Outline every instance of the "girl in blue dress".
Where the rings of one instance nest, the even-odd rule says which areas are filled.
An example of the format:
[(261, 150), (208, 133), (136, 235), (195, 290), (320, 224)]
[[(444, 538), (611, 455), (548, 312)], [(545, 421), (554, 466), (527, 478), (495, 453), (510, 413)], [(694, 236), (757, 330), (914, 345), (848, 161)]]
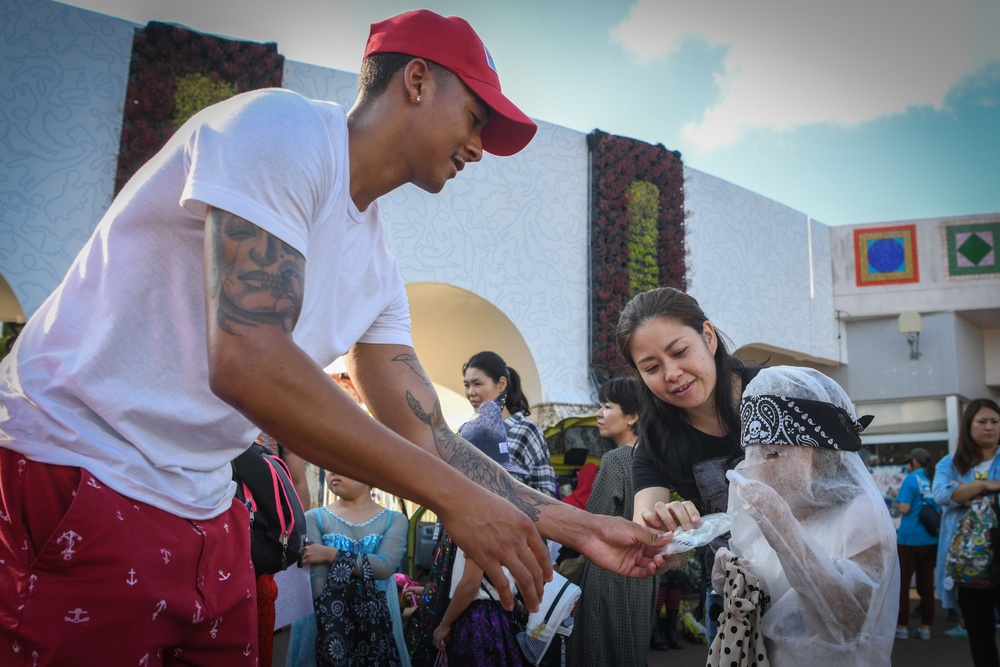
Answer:
[[(326, 485), (337, 497), (334, 502), (324, 507), (310, 510), (305, 513), (308, 537), (312, 543), (306, 549), (302, 559), (303, 565), (310, 565), (310, 577), (314, 601), (322, 592), (332, 565), (340, 549), (366, 555), (380, 590), (385, 592), (393, 624), (392, 631), (403, 667), (411, 667), (403, 636), (397, 588), (393, 575), (401, 564), (406, 548), (408, 521), (402, 513), (384, 508), (373, 500), (370, 486), (327, 470)], [(293, 623), (287, 663), (287, 667), (315, 667), (318, 629), (315, 614)]]

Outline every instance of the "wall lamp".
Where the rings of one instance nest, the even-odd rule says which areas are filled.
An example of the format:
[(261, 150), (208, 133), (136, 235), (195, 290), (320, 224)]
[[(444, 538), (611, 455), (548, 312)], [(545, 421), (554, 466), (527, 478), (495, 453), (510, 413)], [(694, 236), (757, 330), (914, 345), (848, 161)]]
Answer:
[(903, 311), (898, 318), (898, 328), (899, 332), (906, 335), (910, 350), (910, 359), (915, 360), (920, 358), (921, 354), (919, 351), (919, 337), (922, 330), (922, 324), (921, 315), (915, 311)]

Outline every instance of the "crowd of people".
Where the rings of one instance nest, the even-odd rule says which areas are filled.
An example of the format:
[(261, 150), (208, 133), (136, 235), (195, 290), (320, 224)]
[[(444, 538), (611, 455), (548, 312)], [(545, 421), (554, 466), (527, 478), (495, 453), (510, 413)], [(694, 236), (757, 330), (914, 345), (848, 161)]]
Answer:
[[(704, 515), (725, 512), (733, 517), (731, 531), (700, 547), (703, 563), (709, 665), (734, 648), (725, 627), (738, 622), (763, 638), (756, 647), (773, 664), (889, 664), (894, 639), (909, 637), (911, 577), (915, 576), (921, 601), (915, 638), (929, 639), (935, 607), (933, 572), (945, 572), (943, 557), (964, 505), (972, 496), (1000, 489), (989, 481), (1000, 432), (1000, 412), (990, 400), (972, 401), (965, 412), (955, 457), (944, 457), (933, 471), (929, 452), (921, 447), (908, 452), (908, 474), (895, 499), (902, 519), (897, 531), (862, 457), (860, 435), (871, 418), (857, 416), (848, 397), (834, 381), (813, 369), (789, 367), (746, 367), (728, 351), (728, 345), (691, 296), (668, 287), (637, 295), (624, 310), (618, 328), (618, 344), (637, 376), (614, 378), (599, 388), (598, 431), (616, 445), (604, 455), (584, 503), (588, 513), (628, 517), (667, 532), (695, 529)], [(412, 664), (435, 664), (441, 652), (454, 664), (527, 665), (515, 638), (525, 619), (501, 607), (491, 581), (445, 532), (426, 594), (419, 599), (406, 636)], [(675, 612), (658, 637), (654, 628), (660, 624), (657, 577), (629, 578), (585, 560), (579, 582), (582, 592), (567, 646), (567, 665), (646, 664), (648, 651), (668, 637), (676, 642), (658, 648), (679, 648)], [(514, 476), (545, 489), (556, 487), (554, 473), (528, 474), (546, 442), (514, 448), (509, 434), (526, 405), (517, 374), (495, 351), (476, 353), (463, 367), (467, 399), (478, 414), (459, 432)], [(938, 589), (954, 590), (959, 602), (942, 597), (946, 608), (981, 619), (995, 603), (994, 592), (939, 584)], [(974, 657), (994, 646), (992, 629), (980, 622), (969, 635)], [(922, 506), (945, 506), (939, 539), (919, 520)], [(732, 582), (768, 592), (753, 598), (752, 613), (738, 607), (750, 598)], [(657, 570), (664, 576), (681, 556), (668, 556)], [(964, 474), (974, 488), (960, 488), (954, 480)], [(510, 578), (503, 584), (516, 594), (517, 586)], [(671, 501), (672, 491), (688, 495)], [(733, 401), (721, 406), (720, 393)]]
[[(269, 665), (274, 598), (282, 591), (250, 563), (249, 507), (236, 498), (231, 463), (256, 437), (289, 463), (305, 513), (308, 542), (300, 560), (308, 572), (314, 612), (294, 621), (288, 665), (523, 665), (525, 625), (546, 599), (555, 543), (578, 557), (581, 595), (566, 647), (571, 665), (643, 665), (649, 649), (679, 649), (677, 569), (697, 550), (708, 664), (888, 665), (894, 639), (909, 638), (909, 580), (915, 573), (922, 611), (915, 638), (930, 638), (935, 593), (962, 621), (976, 667), (998, 665), (995, 625), (1000, 589), (965, 577), (972, 565), (951, 563), (957, 540), (974, 543), (1000, 492), (1000, 409), (992, 399), (973, 400), (964, 412), (956, 450), (934, 466), (926, 449), (909, 452), (909, 474), (898, 495), (899, 532), (858, 453), (866, 424), (838, 383), (809, 368), (744, 364), (691, 295), (666, 286), (635, 295), (620, 314), (615, 341), (634, 377), (612, 378), (599, 388), (598, 428), (615, 446), (604, 455), (586, 497), (563, 503), (548, 449), (516, 372), (493, 350), (475, 353), (460, 370), (474, 416), (455, 433), (446, 424), (436, 392), (414, 353), (404, 281), (386, 244), (377, 199), (408, 183), (436, 194), (470, 162), (519, 152), (534, 136), (536, 125), (502, 93), (494, 61), (476, 33), (464, 20), (418, 9), (372, 24), (362, 61), (357, 102), (349, 109), (275, 89), (241, 94), (198, 113), (125, 185), (57, 289), (33, 315), (0, 367), (0, 557), (8, 584), (0, 589), (0, 663), (29, 665)], [(372, 500), (375, 487), (432, 509), (444, 526), (429, 574), (400, 592), (396, 578), (406, 553), (407, 519)], [(323, 469), (333, 502), (315, 508), (300, 474), (303, 459)], [(343, 356), (366, 414), (322, 370)], [(937, 536), (920, 520), (925, 506), (942, 510)], [(700, 528), (723, 514), (731, 526), (701, 539)]]

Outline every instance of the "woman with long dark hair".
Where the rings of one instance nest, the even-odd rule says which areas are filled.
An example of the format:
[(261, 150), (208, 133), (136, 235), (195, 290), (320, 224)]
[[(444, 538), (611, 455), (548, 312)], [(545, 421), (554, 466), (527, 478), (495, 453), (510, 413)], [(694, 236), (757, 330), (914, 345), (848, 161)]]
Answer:
[[(724, 474), (741, 459), (739, 403), (742, 390), (760, 369), (747, 367), (731, 354), (722, 333), (711, 323), (695, 299), (678, 289), (663, 287), (638, 294), (622, 310), (615, 339), (620, 353), (641, 380), (640, 444), (635, 453), (633, 467), (634, 489), (634, 520), (660, 530), (691, 529), (703, 514), (727, 511), (729, 485)], [(723, 537), (702, 554), (707, 592), (706, 625), (711, 643), (722, 603), (707, 584), (717, 547), (726, 544)], [(681, 501), (670, 501), (673, 490), (681, 497)]]
[(963, 413), (955, 452), (942, 458), (937, 464), (932, 489), (934, 500), (943, 508), (937, 555), (937, 594), (945, 609), (961, 609), (968, 635), (973, 662), (976, 667), (997, 667), (1000, 663), (995, 636), (995, 612), (1000, 610), (1000, 589), (983, 589), (957, 585), (945, 572), (945, 561), (959, 522), (976, 497), (1000, 493), (1000, 459), (997, 455), (1000, 438), (1000, 406), (992, 399), (982, 398), (971, 401)]
[(475, 410), (484, 402), (494, 401), (500, 406), (507, 433), (510, 458), (515, 465), (527, 471), (527, 475), (514, 475), (518, 480), (539, 491), (553, 497), (557, 497), (557, 482), (548, 447), (541, 429), (536, 423), (527, 419), (531, 412), (528, 401), (522, 390), (520, 377), (516, 370), (509, 366), (499, 354), (491, 351), (482, 351), (473, 355), (462, 367), (466, 395)]

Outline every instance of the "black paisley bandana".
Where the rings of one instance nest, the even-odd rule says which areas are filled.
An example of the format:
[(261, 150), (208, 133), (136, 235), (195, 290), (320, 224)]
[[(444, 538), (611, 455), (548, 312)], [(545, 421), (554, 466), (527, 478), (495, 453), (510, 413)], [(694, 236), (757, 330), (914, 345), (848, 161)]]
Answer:
[(740, 405), (741, 429), (741, 448), (751, 444), (764, 444), (820, 447), (846, 451), (857, 451), (861, 449), (860, 434), (874, 418), (868, 414), (854, 421), (844, 409), (827, 402), (770, 395), (757, 395), (743, 398)]

